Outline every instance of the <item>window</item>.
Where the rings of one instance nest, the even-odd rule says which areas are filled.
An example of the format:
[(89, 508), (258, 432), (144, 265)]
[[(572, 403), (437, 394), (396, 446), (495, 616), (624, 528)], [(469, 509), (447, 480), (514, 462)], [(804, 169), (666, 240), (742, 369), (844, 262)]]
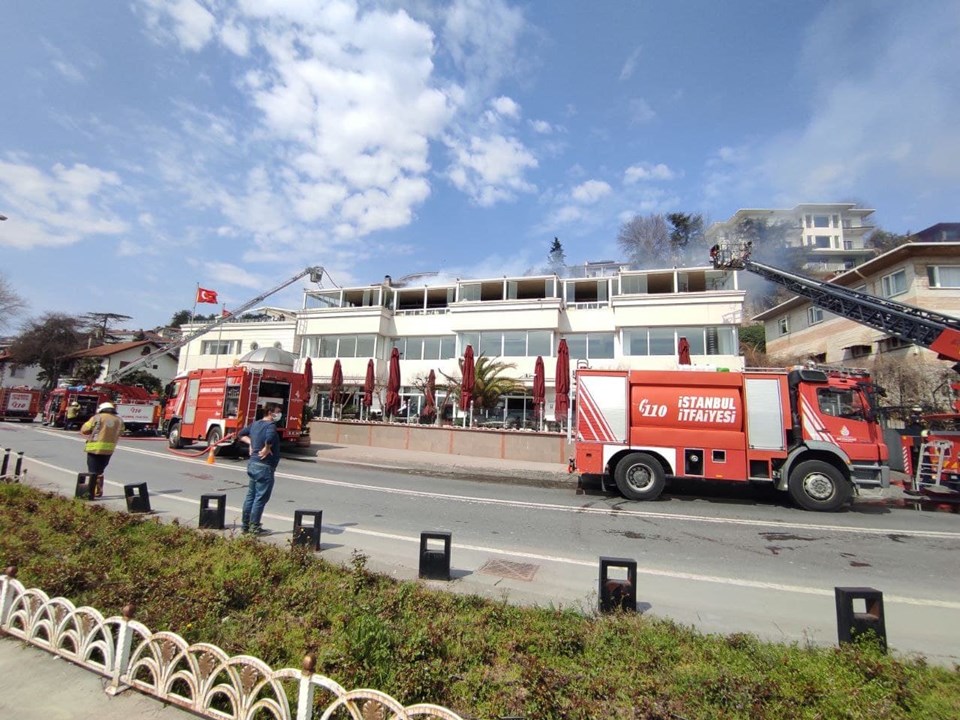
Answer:
[(848, 348), (849, 352), (851, 358), (861, 358), (866, 357), (873, 353), (871, 345), (860, 345), (854, 345)]
[(906, 270), (901, 270), (881, 278), (882, 295), (885, 297), (891, 297), (905, 293), (907, 289)]
[(571, 358), (578, 359), (612, 359), (614, 355), (614, 333), (590, 333), (565, 336)]
[(620, 278), (620, 294), (643, 294), (647, 292), (647, 279), (646, 275), (625, 275)]
[(471, 284), (462, 284), (460, 288), (460, 301), (479, 301), (481, 297), (481, 286), (478, 282)]
[(202, 341), (200, 355), (232, 355), (239, 354), (241, 350), (241, 341), (239, 340)]
[(815, 247), (819, 249), (831, 249), (831, 236), (819, 235), (818, 236), (814, 236), (812, 244)]
[(807, 309), (808, 319), (808, 325), (815, 325), (824, 321), (824, 313), (822, 308), (812, 306)]
[(830, 217), (826, 215), (815, 215), (813, 219), (813, 226), (817, 228), (825, 228), (830, 227)]
[(455, 355), (455, 336), (432, 336), (397, 338), (394, 343), (399, 350), (403, 359), (408, 360), (431, 360), (452, 359)]
[(689, 344), (691, 355), (736, 355), (738, 351), (738, 341), (735, 327), (730, 326), (710, 326), (706, 327), (682, 327), (636, 328), (624, 330), (623, 342), (624, 354), (630, 356), (672, 356), (677, 355), (680, 337), (686, 338)]
[(323, 336), (304, 336), (301, 348), (301, 357), (333, 358), (340, 357), (348, 358), (355, 357), (361, 358), (374, 356), (375, 344), (375, 335), (325, 335)]
[(930, 288), (960, 288), (960, 266), (927, 266), (927, 272)]
[(783, 335), (790, 333), (789, 324), (789, 318), (784, 317), (777, 320), (778, 334)]
[(848, 419), (863, 420), (865, 416), (863, 405), (858, 393), (851, 390), (843, 390), (828, 388), (822, 388), (817, 391), (818, 404), (821, 414)]
[(461, 354), (468, 344), (472, 346), (476, 354), (482, 354), (488, 357), (522, 357), (551, 356), (552, 335), (551, 331), (487, 331), (480, 333), (461, 333), (460, 338)]

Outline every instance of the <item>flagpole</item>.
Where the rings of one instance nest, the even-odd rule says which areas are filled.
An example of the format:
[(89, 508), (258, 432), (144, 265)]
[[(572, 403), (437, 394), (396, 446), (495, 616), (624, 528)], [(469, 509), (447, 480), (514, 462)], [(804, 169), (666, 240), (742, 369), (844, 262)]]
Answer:
[[(194, 303), (191, 312), (190, 323), (191, 327), (195, 321), (196, 308), (199, 295), (199, 282), (197, 282), (194, 297)], [(190, 343), (186, 344), (184, 353), (183, 362), (183, 368), (185, 372), (187, 369), (187, 362), (189, 355), (189, 349)], [(181, 328), (181, 338), (183, 333), (182, 326)]]
[(217, 353), (215, 356), (215, 369), (217, 369), (221, 347), (222, 332), (223, 324), (222, 320), (225, 309), (225, 304), (226, 303), (222, 304), (221, 321), (218, 328)]

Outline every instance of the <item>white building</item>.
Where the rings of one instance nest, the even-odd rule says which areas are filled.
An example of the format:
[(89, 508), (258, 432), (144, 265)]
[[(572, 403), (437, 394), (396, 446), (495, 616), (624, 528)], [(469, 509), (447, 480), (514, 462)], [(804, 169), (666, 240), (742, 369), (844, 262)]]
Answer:
[[(164, 347), (153, 341), (143, 340), (129, 342), (106, 344), (73, 353), (65, 357), (75, 365), (84, 359), (95, 360), (100, 366), (100, 372), (94, 381), (103, 382), (115, 372)], [(154, 358), (148, 363), (142, 365), (138, 368), (158, 378), (162, 384), (170, 383), (176, 373), (178, 358), (172, 353), (164, 353)]]
[(860, 208), (851, 203), (803, 203), (789, 209), (740, 209), (728, 220), (712, 224), (707, 233), (713, 243), (740, 239), (739, 232), (744, 221), (751, 220), (784, 227), (785, 246), (801, 250), (805, 258), (804, 269), (820, 274), (846, 270), (857, 266), (875, 255), (875, 251), (865, 246), (865, 236), (875, 228), (867, 223), (867, 218), (874, 213), (873, 209)]
[[(512, 374), (530, 390), (537, 356), (544, 357), (547, 392), (545, 417), (552, 417), (557, 347), (560, 339), (567, 339), (573, 368), (580, 362), (603, 368), (675, 368), (679, 337), (688, 338), (693, 364), (742, 369), (737, 332), (741, 319), (744, 293), (737, 288), (736, 274), (702, 267), (651, 271), (613, 270), (598, 277), (559, 278), (555, 275), (459, 280), (445, 284), (397, 284), (388, 277), (380, 284), (353, 288), (305, 290), (303, 309), (262, 322), (230, 321), (196, 339), (181, 350), (179, 370), (228, 366), (253, 348), (274, 344), (299, 356), (298, 369), (311, 357), (317, 404), (322, 407), (335, 360), (340, 359), (347, 391), (362, 389), (369, 358), (375, 361), (378, 391), (386, 384), (388, 358), (394, 345), (400, 349), (402, 394), (409, 400), (412, 414), (422, 406), (422, 395), (416, 388), (433, 369), (440, 385), (445, 376), (459, 378), (459, 360), (468, 344), (477, 353), (513, 364)], [(530, 397), (506, 397), (501, 412), (532, 416)], [(376, 408), (383, 401), (382, 392), (373, 400)]]

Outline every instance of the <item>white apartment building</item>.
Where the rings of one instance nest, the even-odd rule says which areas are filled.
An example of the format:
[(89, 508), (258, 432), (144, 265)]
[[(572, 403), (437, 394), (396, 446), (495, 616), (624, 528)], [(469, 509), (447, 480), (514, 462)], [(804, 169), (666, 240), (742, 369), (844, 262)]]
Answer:
[(867, 223), (867, 218), (874, 213), (873, 209), (860, 208), (850, 203), (803, 203), (789, 209), (740, 209), (727, 221), (715, 223), (707, 230), (712, 242), (720, 242), (738, 239), (738, 230), (743, 220), (756, 220), (771, 224), (781, 224), (785, 229), (785, 241), (788, 247), (796, 248), (802, 251), (806, 259), (804, 266), (806, 270), (820, 274), (848, 270), (866, 261), (876, 253), (870, 248), (865, 247), (865, 236), (875, 228)]
[[(181, 352), (180, 370), (227, 366), (252, 349), (273, 344), (296, 354), (298, 371), (309, 356), (315, 384), (314, 402), (322, 414), (335, 360), (340, 360), (347, 392), (362, 390), (369, 358), (375, 362), (378, 391), (386, 384), (388, 359), (394, 346), (400, 349), (402, 394), (409, 402), (411, 415), (422, 407), (422, 394), (416, 389), (433, 369), (441, 386), (447, 377), (459, 378), (459, 360), (468, 344), (476, 353), (514, 365), (509, 372), (531, 390), (537, 356), (544, 358), (547, 391), (545, 417), (552, 419), (557, 347), (560, 339), (567, 339), (573, 368), (580, 362), (599, 368), (662, 369), (676, 367), (678, 338), (687, 337), (694, 365), (742, 369), (738, 338), (744, 293), (738, 289), (736, 273), (702, 267), (647, 271), (618, 270), (588, 277), (562, 278), (555, 275), (469, 279), (433, 284), (393, 283), (388, 276), (382, 283), (362, 287), (305, 290), (303, 308), (264, 322), (231, 321), (190, 342)], [(506, 397), (499, 413), (533, 416), (530, 397)], [(374, 400), (375, 409), (384, 401), (382, 392)]]
[[(802, 297), (795, 297), (753, 318), (764, 323), (767, 353), (782, 358), (808, 358), (819, 362), (870, 367), (882, 357), (898, 358), (912, 357), (935, 366), (936, 354), (849, 319), (828, 313)], [(935, 242), (931, 243), (906, 243), (834, 278), (830, 282), (876, 296), (960, 318), (960, 242)]]

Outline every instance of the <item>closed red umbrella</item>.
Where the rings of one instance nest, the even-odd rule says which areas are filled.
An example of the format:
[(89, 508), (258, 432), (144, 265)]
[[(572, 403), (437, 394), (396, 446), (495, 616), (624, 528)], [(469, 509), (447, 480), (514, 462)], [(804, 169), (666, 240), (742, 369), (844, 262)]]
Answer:
[(555, 386), (555, 414), (558, 420), (565, 418), (569, 409), (570, 374), (569, 363), (569, 350), (566, 340), (562, 338), (558, 347)]
[(691, 365), (690, 348), (688, 340), (684, 337), (680, 337), (678, 341), (678, 352), (679, 364), (684, 365)]
[(308, 397), (312, 389), (313, 381), (312, 362), (310, 357), (307, 357), (304, 363), (303, 370)]
[(474, 352), (471, 344), (467, 346), (464, 352), (462, 372), (460, 403), (460, 410), (465, 411), (469, 411), (473, 395), (475, 384), (475, 375)]
[(372, 405), (375, 382), (375, 377), (374, 362), (371, 358), (368, 363), (365, 380), (363, 388), (363, 395), (362, 404), (367, 410), (367, 416), (369, 420), (369, 409)]
[(425, 388), (425, 405), (422, 412), (423, 417), (430, 419), (436, 415), (435, 394), (435, 389), (436, 379), (435, 372), (432, 368), (429, 373), (427, 382)]
[(336, 359), (334, 364), (331, 378), (330, 393), (329, 397), (335, 413), (336, 407), (340, 404), (343, 382), (343, 376), (341, 363), (340, 359)]
[(400, 406), (400, 380), (399, 349), (394, 347), (391, 354), (388, 370), (388, 380), (386, 398), (386, 405), (384, 409), (385, 415), (392, 416), (396, 414)]
[(533, 384), (533, 395), (534, 413), (536, 418), (541, 419), (542, 415), (542, 408), (545, 397), (545, 373), (544, 364), (542, 356), (538, 356), (536, 360)]

